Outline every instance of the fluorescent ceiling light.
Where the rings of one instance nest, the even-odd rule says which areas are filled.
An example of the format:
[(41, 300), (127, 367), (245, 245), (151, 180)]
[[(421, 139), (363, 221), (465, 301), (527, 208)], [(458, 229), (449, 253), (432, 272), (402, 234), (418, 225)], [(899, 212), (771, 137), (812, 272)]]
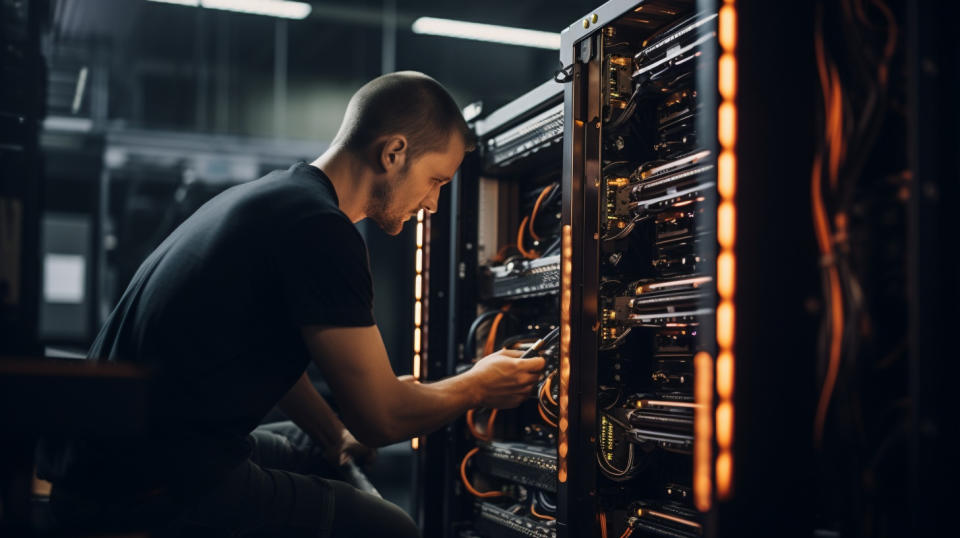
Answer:
[(526, 29), (453, 20), (428, 17), (421, 17), (414, 21), (412, 28), (414, 33), (460, 38), (523, 46), (554, 50), (560, 50), (560, 34)]
[(230, 11), (293, 19), (304, 19), (310, 14), (312, 7), (309, 3), (284, 0), (149, 0), (156, 2)]

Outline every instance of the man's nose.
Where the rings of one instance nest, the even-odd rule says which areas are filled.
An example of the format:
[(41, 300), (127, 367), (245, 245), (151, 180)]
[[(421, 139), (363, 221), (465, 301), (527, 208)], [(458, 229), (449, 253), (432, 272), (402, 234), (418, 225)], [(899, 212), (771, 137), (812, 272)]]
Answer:
[(421, 205), (424, 210), (431, 214), (436, 213), (438, 208), (438, 202), (440, 190), (441, 189), (437, 188), (422, 201)]

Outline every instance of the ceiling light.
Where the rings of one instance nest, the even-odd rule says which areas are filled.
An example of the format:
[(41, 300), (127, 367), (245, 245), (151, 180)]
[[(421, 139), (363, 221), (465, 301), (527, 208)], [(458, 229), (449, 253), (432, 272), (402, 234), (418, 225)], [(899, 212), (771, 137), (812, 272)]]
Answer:
[(310, 13), (312, 8), (309, 3), (284, 0), (149, 0), (157, 2), (230, 11), (292, 19), (305, 19)]
[(519, 28), (428, 17), (422, 17), (413, 22), (412, 29), (414, 33), (451, 37), (515, 45), (554, 50), (560, 50), (560, 34)]

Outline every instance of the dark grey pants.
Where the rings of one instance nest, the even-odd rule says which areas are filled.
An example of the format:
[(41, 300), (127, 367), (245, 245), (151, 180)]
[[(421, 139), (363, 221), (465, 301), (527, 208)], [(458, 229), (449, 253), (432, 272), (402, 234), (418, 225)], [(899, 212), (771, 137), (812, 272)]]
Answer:
[(302, 536), (335, 538), (385, 536), (408, 538), (419, 537), (420, 533), (412, 519), (400, 508), (376, 496), (363, 492), (344, 482), (328, 478), (336, 473), (324, 460), (320, 448), (292, 422), (282, 422), (259, 427), (251, 434), (252, 456), (234, 471), (212, 491), (197, 501), (180, 519), (177, 525), (189, 528), (223, 529), (236, 536)]
[[(412, 519), (397, 506), (336, 479), (338, 471), (326, 463), (318, 446), (291, 421), (258, 427), (249, 437), (252, 449), (250, 458), (231, 471), (212, 488), (197, 496), (175, 500), (160, 496), (141, 499), (127, 497), (104, 500), (55, 487), (51, 501), (59, 523), (69, 528), (96, 530), (149, 530), (151, 535), (159, 538), (191, 536), (218, 537), (325, 537), (340, 538), (384, 536), (403, 538), (419, 538), (420, 533)], [(172, 523), (166, 514), (178, 514)]]

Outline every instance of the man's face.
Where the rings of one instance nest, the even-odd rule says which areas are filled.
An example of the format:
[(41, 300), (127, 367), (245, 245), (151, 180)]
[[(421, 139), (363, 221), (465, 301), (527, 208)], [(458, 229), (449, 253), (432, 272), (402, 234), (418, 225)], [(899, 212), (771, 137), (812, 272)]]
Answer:
[(438, 197), (442, 186), (450, 182), (464, 158), (465, 146), (461, 136), (455, 134), (451, 138), (445, 151), (441, 152), (430, 152), (422, 155), (395, 172), (384, 176), (373, 187), (370, 206), (367, 211), (367, 216), (375, 222), (386, 232), (391, 235), (398, 235), (401, 231), (404, 223), (421, 209), (432, 213), (437, 211)]

